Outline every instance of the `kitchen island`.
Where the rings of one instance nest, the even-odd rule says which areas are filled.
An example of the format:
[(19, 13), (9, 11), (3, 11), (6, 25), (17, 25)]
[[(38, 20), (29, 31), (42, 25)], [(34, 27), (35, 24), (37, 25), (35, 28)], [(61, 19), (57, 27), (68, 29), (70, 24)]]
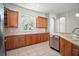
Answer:
[(73, 34), (63, 34), (65, 33), (59, 35), (60, 37), (60, 44), (59, 45), (60, 53), (65, 56), (79, 56), (79, 37), (77, 35)]

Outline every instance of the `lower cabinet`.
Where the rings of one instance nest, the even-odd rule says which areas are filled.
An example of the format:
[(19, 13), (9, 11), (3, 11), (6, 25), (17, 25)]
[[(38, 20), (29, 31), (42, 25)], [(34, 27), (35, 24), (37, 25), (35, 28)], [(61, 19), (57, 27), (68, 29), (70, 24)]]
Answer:
[(17, 36), (18, 42), (19, 43), (18, 46), (19, 47), (25, 46), (25, 36), (23, 35), (19, 35), (21, 36)]
[(41, 33), (39, 34), (33, 34), (21, 35), (12, 36), (8, 36), (4, 39), (6, 39), (5, 46), (6, 44), (6, 50), (11, 50), (12, 49), (21, 47), (30, 45), (35, 44), (40, 42), (47, 41), (48, 40), (50, 36), (49, 37), (49, 33)]
[(71, 56), (71, 51), (72, 53), (71, 48), (72, 50), (72, 44), (68, 41), (60, 37), (60, 53), (65, 56)]
[(71, 56), (71, 51), (72, 53), (71, 48), (72, 50), (72, 45), (69, 41), (65, 40), (65, 56)]
[(68, 41), (61, 37), (60, 38), (60, 46), (59, 44), (60, 48), (60, 53), (65, 56), (79, 56), (79, 46), (76, 45)]
[(9, 36), (11, 37), (7, 37), (6, 40), (6, 50), (17, 48), (19, 44), (18, 40), (16, 36)]
[(25, 35), (25, 46), (31, 45), (32, 41), (32, 40), (30, 36), (32, 35)]
[(72, 45), (72, 56), (79, 56), (79, 47), (73, 44)]

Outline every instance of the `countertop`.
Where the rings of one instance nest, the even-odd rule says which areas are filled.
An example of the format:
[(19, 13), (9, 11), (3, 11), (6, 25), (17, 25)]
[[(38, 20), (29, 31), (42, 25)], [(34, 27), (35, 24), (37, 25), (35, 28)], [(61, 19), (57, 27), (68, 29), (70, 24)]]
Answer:
[(79, 46), (79, 36), (78, 38), (75, 34), (69, 33), (71, 34), (60, 34), (59, 36), (72, 43), (78, 46)]
[(49, 33), (47, 32), (28, 32), (26, 33), (11, 33), (5, 34), (5, 37), (9, 36), (20, 35), (32, 34), (36, 34), (45, 33)]

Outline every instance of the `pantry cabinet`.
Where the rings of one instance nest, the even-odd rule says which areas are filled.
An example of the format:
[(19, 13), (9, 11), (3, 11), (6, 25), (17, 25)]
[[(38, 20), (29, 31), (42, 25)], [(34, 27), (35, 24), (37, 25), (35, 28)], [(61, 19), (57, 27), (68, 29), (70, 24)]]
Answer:
[(13, 10), (7, 9), (9, 8), (4, 8), (4, 21), (5, 27), (18, 27), (18, 12)]

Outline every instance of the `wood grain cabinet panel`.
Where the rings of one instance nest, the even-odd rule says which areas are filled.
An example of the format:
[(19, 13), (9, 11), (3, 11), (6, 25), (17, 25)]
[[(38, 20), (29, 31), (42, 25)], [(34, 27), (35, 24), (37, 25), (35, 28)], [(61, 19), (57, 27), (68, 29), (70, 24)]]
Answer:
[[(12, 40), (14, 40), (13, 45), (14, 43), (14, 48), (18, 48), (19, 46), (19, 40), (17, 36), (13, 36), (16, 37)], [(12, 43), (11, 42), (11, 44), (12, 44)]]
[(10, 36), (6, 37), (6, 50), (8, 50), (21, 47), (30, 45), (35, 44), (41, 42), (46, 41), (50, 38), (47, 38), (51, 36), (47, 35), (50, 33), (41, 33), (39, 34), (32, 34), (22, 35)]
[(5, 19), (4, 17), (5, 23), (5, 27), (18, 27), (18, 13), (19, 12), (15, 11), (5, 8), (5, 14), (4, 15)]
[(34, 33), (31, 37), (32, 41), (32, 44), (35, 44), (37, 39), (35, 34)]
[(39, 16), (38, 16), (36, 20), (36, 27), (39, 28), (47, 28), (47, 24), (48, 26), (47, 22), (48, 24), (47, 19), (47, 18)]
[(42, 24), (43, 20), (42, 22), (43, 18), (42, 17), (38, 17), (36, 20), (36, 27), (38, 28), (40, 28), (44, 25)]
[(72, 45), (69, 41), (65, 40), (65, 56), (71, 56), (71, 51), (72, 53), (71, 48), (72, 50)]
[(79, 47), (73, 44), (72, 45), (72, 56), (79, 56)]
[(71, 48), (72, 50), (72, 44), (68, 41), (60, 37), (60, 53), (65, 56), (71, 56), (71, 51), (72, 53)]
[(25, 36), (23, 35), (21, 35), (16, 37), (18, 37), (19, 44), (19, 47), (25, 46)]
[(31, 35), (25, 35), (25, 45), (27, 45), (27, 46), (32, 44), (32, 42)]
[(63, 43), (65, 43), (63, 38), (60, 37), (60, 52), (63, 56), (65, 53), (64, 49), (65, 51), (65, 44)]
[(38, 40), (36, 40), (38, 44), (40, 41), (40, 34), (37, 34), (36, 39)]
[(7, 37), (6, 40), (6, 48), (7, 50), (11, 49), (16, 48), (17, 44), (16, 44), (15, 40), (17, 40), (17, 38), (13, 36), (9, 37)]

